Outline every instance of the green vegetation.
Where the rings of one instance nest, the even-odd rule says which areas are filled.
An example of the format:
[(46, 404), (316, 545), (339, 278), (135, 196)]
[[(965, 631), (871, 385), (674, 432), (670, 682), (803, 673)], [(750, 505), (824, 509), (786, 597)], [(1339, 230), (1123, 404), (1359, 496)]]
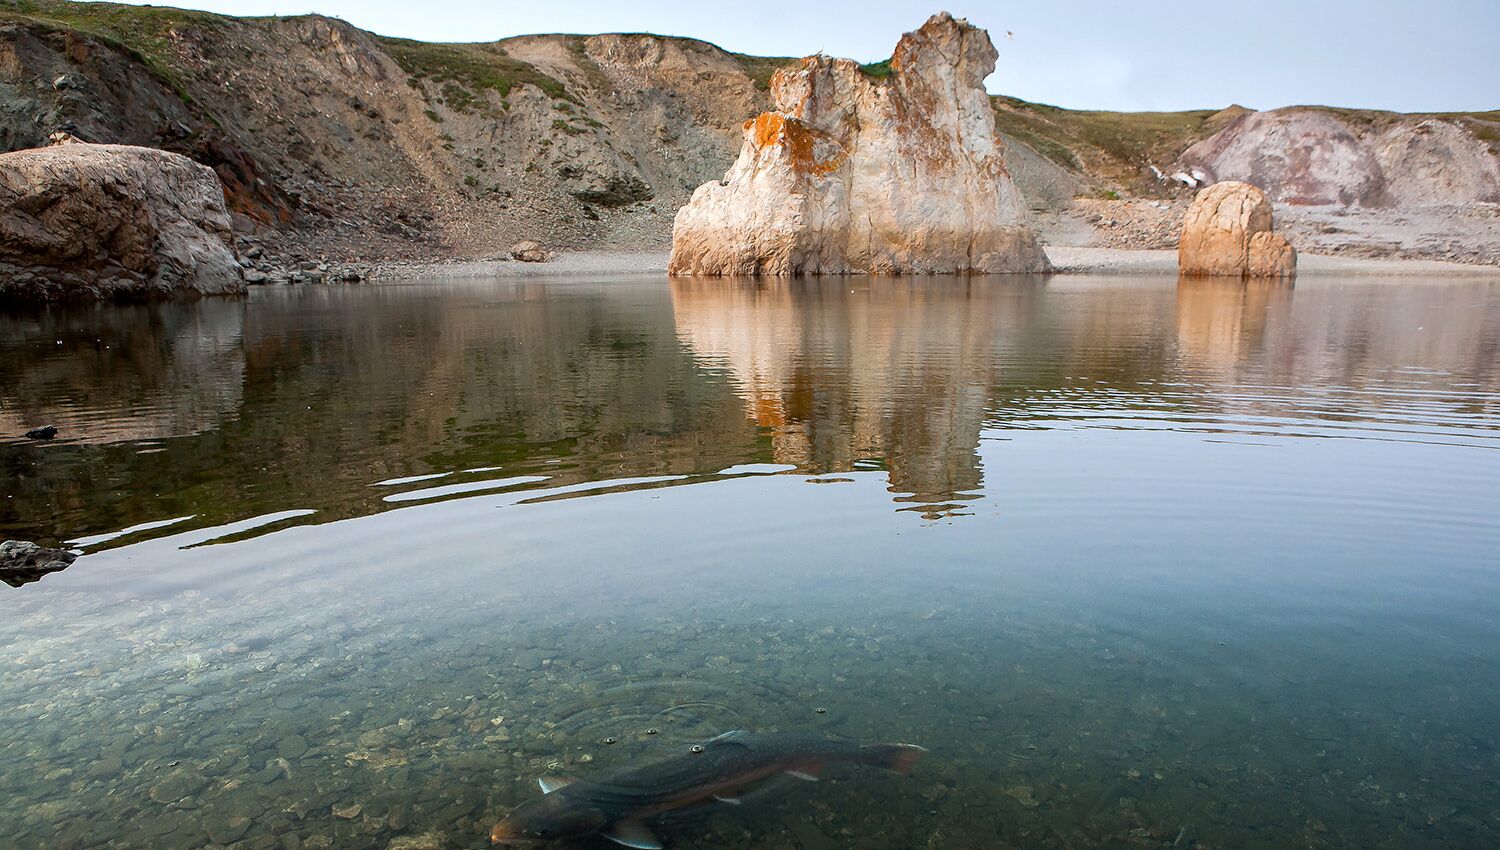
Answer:
[(444, 118), (438, 113), (430, 108), (424, 110), (424, 114), (428, 119), (434, 123), (444, 123)]
[(1146, 164), (1170, 164), (1185, 148), (1219, 130), (1244, 111), (1240, 106), (1222, 110), (1134, 113), (1067, 109), (1029, 102), (1003, 95), (992, 97), (998, 129), (1024, 142), (1063, 167), (1078, 170), (1086, 165), (1089, 171), (1114, 179), (1132, 179)]
[(599, 92), (606, 92), (610, 90), (611, 84), (603, 70), (586, 52), (587, 36), (572, 35), (567, 37), (568, 41), (568, 48), (574, 59), (575, 63), (583, 73), (585, 78), (593, 89)]
[(442, 98), (456, 111), (475, 112), (483, 102), (480, 93), (491, 90), (504, 99), (516, 85), (533, 85), (555, 100), (578, 103), (562, 82), (546, 74), (532, 65), (511, 57), (498, 44), (437, 44), (380, 36), (379, 41), (388, 53), (412, 79), (439, 84)]
[(741, 54), (728, 53), (730, 57), (737, 61), (744, 73), (749, 76), (754, 86), (760, 91), (768, 91), (770, 87), (770, 80), (776, 70), (794, 63), (797, 59), (789, 57), (758, 57)]
[(475, 113), (488, 105), (468, 89), (454, 82), (445, 82), (439, 90), (439, 96), (442, 102), (458, 112), (467, 113)]
[(121, 50), (134, 58), (168, 84), (186, 102), (193, 101), (185, 86), (173, 37), (186, 28), (223, 29), (232, 19), (210, 13), (170, 8), (134, 6), (109, 3), (80, 3), (61, 0), (0, 0), (0, 21), (12, 21), (68, 30), (87, 36)]
[(892, 59), (888, 58), (878, 62), (863, 64), (859, 66), (861, 71), (868, 76), (878, 79), (885, 79), (892, 73), (891, 63)]
[(568, 135), (580, 135), (586, 133), (588, 129), (577, 127), (562, 119), (555, 119), (551, 125), (553, 130), (562, 132)]

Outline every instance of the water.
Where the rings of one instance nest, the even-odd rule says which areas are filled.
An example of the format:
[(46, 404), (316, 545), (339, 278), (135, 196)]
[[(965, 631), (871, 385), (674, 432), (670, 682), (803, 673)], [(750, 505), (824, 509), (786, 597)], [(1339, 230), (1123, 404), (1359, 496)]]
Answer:
[[(911, 778), (852, 768), (657, 826), (668, 848), (1481, 848), (1500, 838), (1500, 283), (1304, 280), (1294, 289), (1144, 279), (671, 283), (654, 280), (453, 283), (259, 290), (250, 299), (0, 316), (0, 537), (75, 542), (88, 553), (66, 571), (0, 594), (0, 846), (11, 848), (479, 848), (506, 809), (535, 797), (537, 775), (586, 773), (739, 727), (916, 742), (932, 750)], [(11, 438), (46, 421), (63, 431), (51, 445)]]

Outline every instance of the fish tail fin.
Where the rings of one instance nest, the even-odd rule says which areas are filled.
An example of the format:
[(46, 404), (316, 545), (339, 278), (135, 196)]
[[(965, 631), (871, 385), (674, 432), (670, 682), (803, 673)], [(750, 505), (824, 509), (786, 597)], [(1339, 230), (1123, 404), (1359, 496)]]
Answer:
[(928, 750), (914, 744), (894, 743), (892, 744), (872, 744), (860, 748), (861, 762), (886, 769), (899, 774), (910, 774), (915, 765)]

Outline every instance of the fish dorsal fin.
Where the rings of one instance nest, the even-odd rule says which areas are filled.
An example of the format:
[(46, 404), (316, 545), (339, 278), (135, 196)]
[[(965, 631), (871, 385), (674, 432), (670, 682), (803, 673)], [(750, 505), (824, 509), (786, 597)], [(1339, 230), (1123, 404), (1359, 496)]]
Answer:
[(568, 777), (553, 775), (541, 776), (537, 781), (544, 794), (550, 794), (572, 783), (574, 780)]
[(710, 739), (708, 743), (721, 743), (745, 745), (750, 735), (750, 731), (742, 730), (734, 730), (723, 733)]
[(641, 821), (627, 820), (615, 824), (603, 833), (606, 838), (621, 845), (639, 850), (662, 850), (662, 844), (652, 832)]

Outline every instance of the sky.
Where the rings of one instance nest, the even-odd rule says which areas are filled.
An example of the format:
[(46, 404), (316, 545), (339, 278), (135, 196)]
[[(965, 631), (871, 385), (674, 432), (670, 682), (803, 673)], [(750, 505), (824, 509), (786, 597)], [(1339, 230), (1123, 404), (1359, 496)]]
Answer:
[(700, 38), (734, 51), (762, 55), (802, 56), (819, 51), (871, 62), (887, 57), (902, 32), (915, 28), (940, 7), (989, 30), (1000, 53), (996, 72), (987, 82), (990, 91), (1072, 108), (1167, 110), (1223, 107), (1235, 102), (1258, 110), (1303, 103), (1410, 111), (1500, 110), (1500, 0), (1261, 0), (1255, 3), (1217, 3), (1200, 0), (1051, 0), (881, 2), (877, 0), (775, 3), (659, 0), (180, 0), (169, 4), (239, 15), (322, 13), (382, 34), (438, 41), (485, 41), (531, 33), (651, 32)]

